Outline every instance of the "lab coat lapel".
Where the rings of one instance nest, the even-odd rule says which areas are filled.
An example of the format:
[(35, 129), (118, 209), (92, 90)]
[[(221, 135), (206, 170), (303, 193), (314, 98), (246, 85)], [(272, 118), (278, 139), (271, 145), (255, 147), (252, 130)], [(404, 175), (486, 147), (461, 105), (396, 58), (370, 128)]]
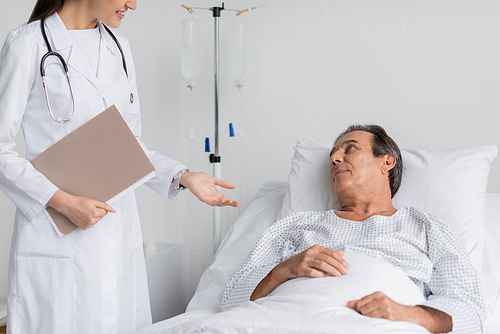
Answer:
[[(97, 72), (97, 76), (100, 80), (108, 78), (117, 78), (123, 70), (121, 55), (117, 45), (110, 35), (106, 30), (101, 22), (99, 20), (98, 25), (99, 30), (100, 28), (101, 38), (101, 46), (99, 58), (99, 67)], [(115, 73), (117, 64), (120, 64), (119, 71), (118, 73)]]
[(49, 17), (45, 20), (47, 36), (53, 50), (60, 53), (64, 52), (68, 56), (64, 58), (67, 62), (71, 54), (71, 50), (73, 43), (71, 38), (63, 22), (57, 13)]
[(96, 75), (93, 71), (87, 59), (81, 50), (74, 44), (72, 39), (63, 22), (60, 18), (57, 13), (46, 19), (46, 23), (51, 37), (53, 49), (61, 54), (69, 66), (81, 74), (99, 91), (100, 89), (98, 80)]
[[(101, 93), (108, 107), (114, 103), (121, 112), (125, 112), (129, 104), (129, 98), (131, 91), (129, 81), (124, 69), (122, 55), (117, 44), (101, 22), (99, 22), (98, 26), (101, 32), (101, 45), (99, 59), (99, 67), (97, 73), (97, 77), (101, 85)], [(118, 34), (114, 35), (119, 38)]]

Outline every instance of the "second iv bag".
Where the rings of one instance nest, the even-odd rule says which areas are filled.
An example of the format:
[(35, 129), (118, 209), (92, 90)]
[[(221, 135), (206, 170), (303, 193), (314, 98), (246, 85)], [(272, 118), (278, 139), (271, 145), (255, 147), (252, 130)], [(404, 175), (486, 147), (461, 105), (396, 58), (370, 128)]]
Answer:
[(232, 23), (232, 68), (233, 78), (235, 83), (235, 87), (240, 88), (244, 86), (244, 77), (246, 70), (246, 64), (245, 49), (243, 40), (244, 30), (244, 22), (238, 14), (234, 19)]
[(201, 42), (201, 32), (199, 20), (194, 14), (190, 13), (188, 17), (182, 20), (182, 35), (181, 39), (182, 47), (182, 53), (181, 57), (182, 67), (182, 72), (184, 76), (189, 82), (188, 87), (194, 87), (194, 80), (200, 75), (202, 67)]

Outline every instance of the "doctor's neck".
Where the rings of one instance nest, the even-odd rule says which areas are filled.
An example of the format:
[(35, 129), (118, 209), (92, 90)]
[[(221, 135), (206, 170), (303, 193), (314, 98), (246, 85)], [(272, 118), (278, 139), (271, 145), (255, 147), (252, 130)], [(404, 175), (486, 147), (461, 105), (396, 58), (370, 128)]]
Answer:
[(58, 12), (58, 14), (68, 30), (92, 29), (96, 27), (98, 19), (92, 16), (91, 12), (88, 5), (83, 1), (76, 1), (66, 0), (62, 8)]

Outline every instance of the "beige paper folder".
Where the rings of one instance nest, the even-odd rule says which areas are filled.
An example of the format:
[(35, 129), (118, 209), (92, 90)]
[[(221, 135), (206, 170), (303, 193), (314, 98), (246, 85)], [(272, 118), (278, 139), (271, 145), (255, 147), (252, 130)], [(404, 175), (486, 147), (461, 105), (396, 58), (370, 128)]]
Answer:
[[(113, 105), (50, 147), (31, 161), (34, 167), (48, 178), (55, 185), (60, 189), (73, 195), (82, 196), (105, 202), (112, 202), (132, 189), (137, 187), (154, 176), (154, 168), (124, 120), (114, 105)], [(67, 217), (50, 207), (46, 207), (48, 214), (62, 234), (67, 234), (77, 228)]]

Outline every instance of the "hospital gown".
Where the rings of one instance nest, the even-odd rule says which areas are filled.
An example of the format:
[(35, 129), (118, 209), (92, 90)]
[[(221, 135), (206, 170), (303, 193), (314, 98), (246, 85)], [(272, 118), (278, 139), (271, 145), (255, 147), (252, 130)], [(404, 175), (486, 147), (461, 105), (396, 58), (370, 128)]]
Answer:
[(453, 333), (482, 333), (485, 316), (485, 308), (481, 289), (477, 273), (469, 261), (464, 247), (451, 226), (434, 216), (409, 207), (403, 207), (391, 216), (373, 216), (362, 222), (350, 221), (339, 217), (332, 211), (312, 211), (295, 213), (281, 220), (266, 230), (240, 269), (230, 280), (224, 292), (221, 306), (222, 310), (228, 310), (248, 300), (258, 283), (277, 265), (316, 244), (334, 250), (342, 250), (346, 252), (360, 252), (386, 261), (405, 272), (410, 279), (421, 289), (427, 301), (422, 304), (442, 311), (453, 317)]

